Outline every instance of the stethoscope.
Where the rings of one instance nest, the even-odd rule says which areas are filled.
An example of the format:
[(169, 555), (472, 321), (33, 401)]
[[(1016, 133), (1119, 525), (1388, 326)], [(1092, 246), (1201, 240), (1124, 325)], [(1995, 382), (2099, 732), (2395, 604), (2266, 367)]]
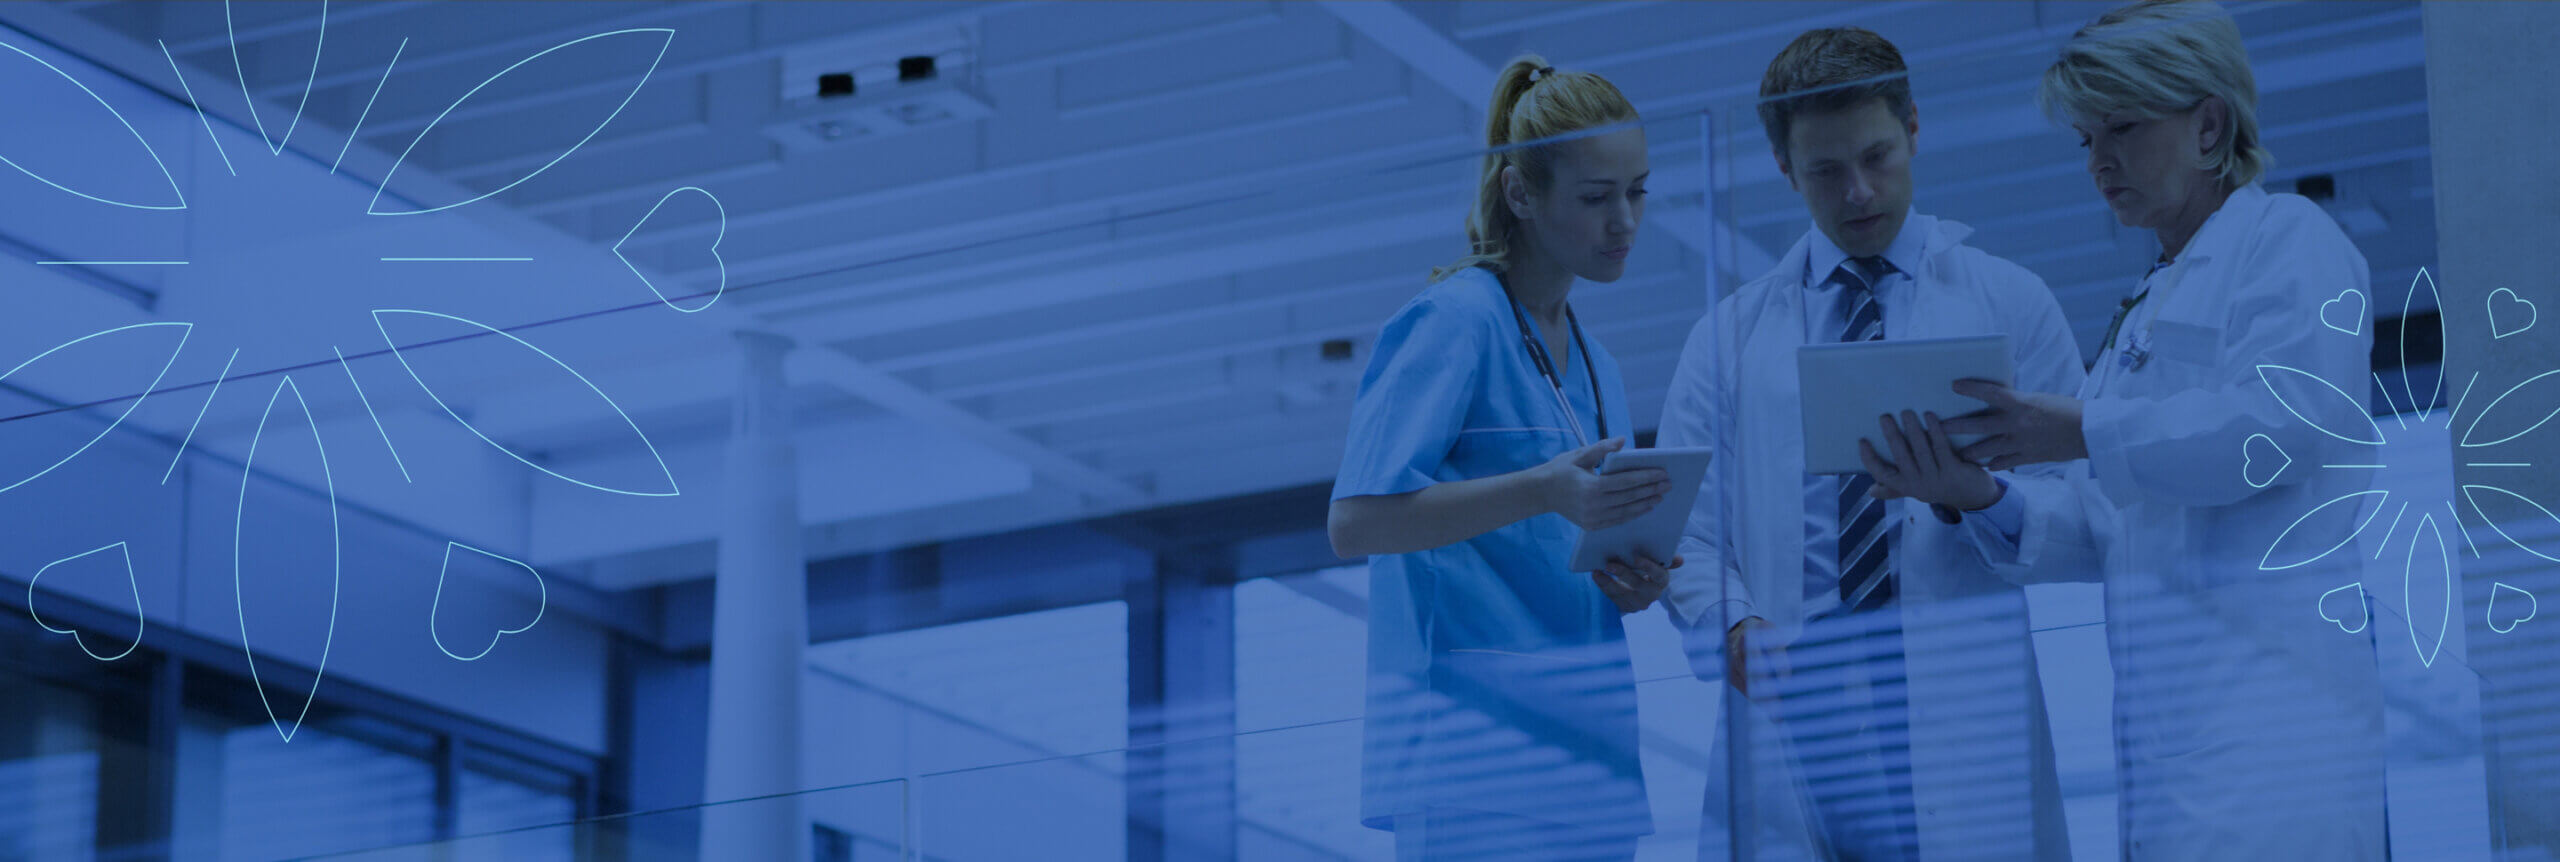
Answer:
[[(1505, 289), (1526, 349), (1533, 363), (1550, 386), (1555, 398), (1581, 445), (1590, 445), (1592, 440), (1585, 432), (1566, 396), (1557, 367), (1539, 339), (1534, 334), (1519, 303), (1511, 297), (1506, 284)], [(1609, 431), (1601, 389), (1588, 347), (1573, 311), (1567, 305), (1566, 312), (1576, 351), (1583, 359), (1590, 384), (1601, 439), (1607, 439)]]

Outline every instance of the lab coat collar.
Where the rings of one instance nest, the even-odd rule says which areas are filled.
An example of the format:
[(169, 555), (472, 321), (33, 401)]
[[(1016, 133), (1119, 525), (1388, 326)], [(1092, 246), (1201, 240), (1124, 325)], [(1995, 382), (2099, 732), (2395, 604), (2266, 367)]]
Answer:
[[(1926, 260), (1958, 245), (1972, 233), (1972, 228), (1961, 223), (1915, 212), (1907, 213), (1902, 229), (1883, 255), (1896, 269), (1918, 280)], [(1817, 227), (1809, 227), (1805, 234), (1779, 263), (1777, 272), (1798, 279), (1807, 287), (1818, 285), (1848, 257)]]
[(2253, 183), (2234, 190), (2221, 207), (2211, 214), (2173, 264), (2182, 266), (2206, 262), (2229, 253), (2251, 235), (2271, 202), (2271, 197), (2257, 184)]

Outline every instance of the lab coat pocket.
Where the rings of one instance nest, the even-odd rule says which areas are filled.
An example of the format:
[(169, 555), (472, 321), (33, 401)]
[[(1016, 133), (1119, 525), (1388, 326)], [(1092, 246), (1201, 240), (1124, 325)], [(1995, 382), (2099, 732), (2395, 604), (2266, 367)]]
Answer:
[(2218, 367), (2217, 359), (2221, 342), (2222, 328), (2218, 326), (2208, 326), (2163, 319), (2150, 326), (2151, 349), (2156, 357), (2195, 368), (2207, 368)]

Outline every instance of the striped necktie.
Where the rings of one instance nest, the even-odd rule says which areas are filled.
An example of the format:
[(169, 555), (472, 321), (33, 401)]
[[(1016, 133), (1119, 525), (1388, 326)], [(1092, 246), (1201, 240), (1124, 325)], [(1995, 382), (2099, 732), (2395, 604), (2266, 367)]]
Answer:
[[(1889, 539), (1899, 525), (1887, 523), (1885, 503), (1868, 496), (1875, 483), (1872, 477), (1862, 473), (1841, 478), (1838, 496), (1838, 543), (1840, 614), (1876, 609), (1892, 599), (1894, 592), (1888, 555)], [(1844, 302), (1850, 310), (1839, 340), (1845, 342), (1882, 340), (1884, 330), (1880, 307), (1873, 288), (1895, 268), (1881, 257), (1864, 257), (1846, 260), (1832, 277), (1845, 287)]]

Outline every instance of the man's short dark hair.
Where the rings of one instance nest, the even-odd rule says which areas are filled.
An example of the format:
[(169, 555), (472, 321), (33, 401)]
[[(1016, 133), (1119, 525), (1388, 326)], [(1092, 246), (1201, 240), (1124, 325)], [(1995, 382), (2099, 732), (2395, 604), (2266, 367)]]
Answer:
[(1774, 58), (1764, 74), (1757, 110), (1774, 150), (1785, 159), (1792, 121), (1800, 113), (1846, 110), (1873, 98), (1882, 98), (1900, 121), (1909, 125), (1915, 113), (1905, 63), (1894, 44), (1875, 33), (1859, 27), (1814, 29), (1801, 34)]

